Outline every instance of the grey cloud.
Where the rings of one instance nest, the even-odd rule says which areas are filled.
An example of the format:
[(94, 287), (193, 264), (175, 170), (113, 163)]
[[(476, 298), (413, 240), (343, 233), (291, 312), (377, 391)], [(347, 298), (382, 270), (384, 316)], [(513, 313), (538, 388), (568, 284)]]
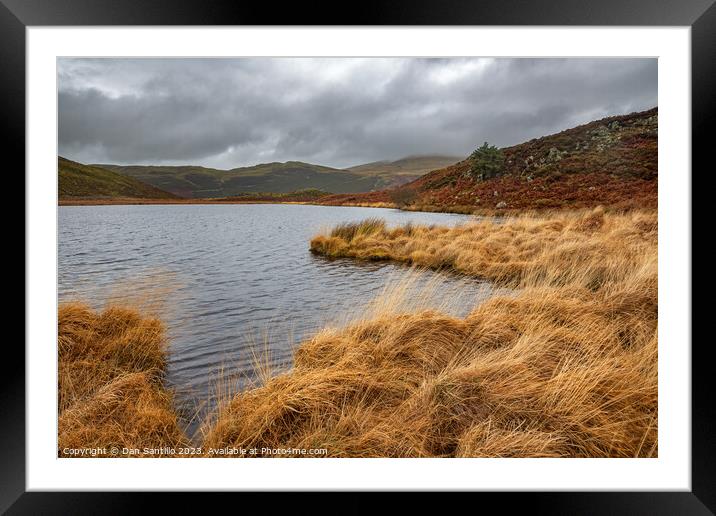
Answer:
[(480, 58), (402, 59), (248, 58), (226, 59), (89, 59), (75, 58), (58, 60), (59, 154), (83, 162), (110, 162), (124, 164), (192, 164), (228, 168), (270, 161), (300, 160), (339, 167), (418, 154), (441, 154), (466, 155), (484, 140), (503, 147), (605, 116), (646, 109), (657, 105), (657, 61), (653, 59), (486, 59)]

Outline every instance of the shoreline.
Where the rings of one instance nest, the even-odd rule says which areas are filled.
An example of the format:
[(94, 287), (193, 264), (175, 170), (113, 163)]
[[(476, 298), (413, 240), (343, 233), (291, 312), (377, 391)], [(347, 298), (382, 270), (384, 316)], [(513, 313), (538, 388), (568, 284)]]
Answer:
[(75, 206), (123, 206), (146, 205), (261, 205), (265, 204), (274, 205), (300, 205), (330, 207), (349, 207), (391, 209), (407, 212), (428, 213), (445, 213), (461, 215), (469, 215), (481, 217), (496, 217), (501, 218), (525, 215), (532, 215), (540, 217), (563, 213), (586, 213), (598, 207), (603, 208), (606, 213), (625, 213), (641, 210), (630, 206), (613, 206), (597, 204), (574, 207), (553, 208), (503, 209), (478, 208), (466, 210), (464, 206), (430, 206), (426, 205), (414, 207), (381, 202), (371, 203), (355, 203), (327, 204), (314, 201), (245, 200), (229, 199), (147, 199), (119, 198), (115, 199), (63, 199), (58, 201), (58, 207)]
[(119, 198), (115, 199), (64, 199), (58, 200), (58, 206), (87, 206), (110, 205), (171, 205), (194, 204), (200, 205), (217, 204), (315, 204), (309, 201), (283, 201), (259, 200), (193, 199), (146, 199)]

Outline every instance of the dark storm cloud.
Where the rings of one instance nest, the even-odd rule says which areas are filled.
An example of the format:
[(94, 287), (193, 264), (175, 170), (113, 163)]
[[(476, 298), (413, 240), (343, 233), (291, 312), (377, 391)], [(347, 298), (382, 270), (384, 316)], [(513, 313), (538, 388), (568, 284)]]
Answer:
[(655, 59), (497, 59), (475, 58), (435, 59), (361, 59), (254, 58), (248, 59), (60, 59), (58, 63), (59, 154), (83, 162), (108, 162), (126, 164), (192, 164), (228, 168), (272, 161), (300, 160), (339, 167), (418, 154), (444, 154), (464, 156), (484, 140), (502, 147), (554, 132), (601, 117), (646, 109), (657, 105), (657, 63)]

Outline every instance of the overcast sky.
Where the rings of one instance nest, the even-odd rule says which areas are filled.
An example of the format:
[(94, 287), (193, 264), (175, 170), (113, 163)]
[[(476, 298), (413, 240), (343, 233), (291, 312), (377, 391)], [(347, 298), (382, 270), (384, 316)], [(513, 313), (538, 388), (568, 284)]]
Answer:
[(193, 164), (224, 169), (266, 162), (296, 160), (338, 167), (412, 155), (439, 154), (465, 156), (485, 140), (502, 148), (606, 116), (647, 109), (657, 105), (657, 59), (499, 59), (477, 58), (424, 59), (350, 58), (108, 59), (63, 58), (58, 60), (59, 110), (59, 154), (86, 163), (149, 164)]

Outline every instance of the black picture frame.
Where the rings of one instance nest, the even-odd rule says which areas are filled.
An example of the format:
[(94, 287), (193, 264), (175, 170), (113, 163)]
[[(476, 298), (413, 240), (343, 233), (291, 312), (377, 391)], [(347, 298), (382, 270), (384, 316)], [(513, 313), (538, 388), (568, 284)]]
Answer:
[[(0, 59), (2, 75), (0, 82), (0, 102), (5, 130), (5, 173), (25, 171), (25, 30), (28, 26), (139, 25), (548, 25), (690, 26), (692, 41), (692, 169), (706, 168), (712, 146), (707, 127), (716, 117), (716, 5), (713, 0), (536, 0), (500, 0), (427, 2), (414, 0), (368, 1), (352, 4), (237, 2), (205, 2), (193, 0), (0, 0)], [(716, 510), (716, 434), (713, 430), (714, 404), (708, 400), (715, 386), (707, 354), (711, 343), (702, 340), (692, 347), (692, 492), (545, 493), (485, 493), (480, 495), (506, 508), (523, 507), (532, 514), (713, 514)], [(126, 512), (147, 506), (139, 497), (157, 496), (146, 493), (25, 493), (25, 383), (24, 352), (11, 340), (6, 347), (14, 346), (18, 357), (6, 356), (8, 366), (0, 377), (1, 434), (3, 450), (0, 462), (0, 509), (11, 514), (70, 514)], [(368, 496), (353, 494), (348, 502), (342, 502), (342, 512), (362, 512), (374, 505)], [(163, 509), (168, 511), (174, 506), (187, 509), (188, 498), (181, 492), (162, 497)], [(421, 495), (412, 499), (427, 508)], [(314, 504), (298, 510), (316, 511)], [(276, 497), (265, 500), (275, 508)]]

